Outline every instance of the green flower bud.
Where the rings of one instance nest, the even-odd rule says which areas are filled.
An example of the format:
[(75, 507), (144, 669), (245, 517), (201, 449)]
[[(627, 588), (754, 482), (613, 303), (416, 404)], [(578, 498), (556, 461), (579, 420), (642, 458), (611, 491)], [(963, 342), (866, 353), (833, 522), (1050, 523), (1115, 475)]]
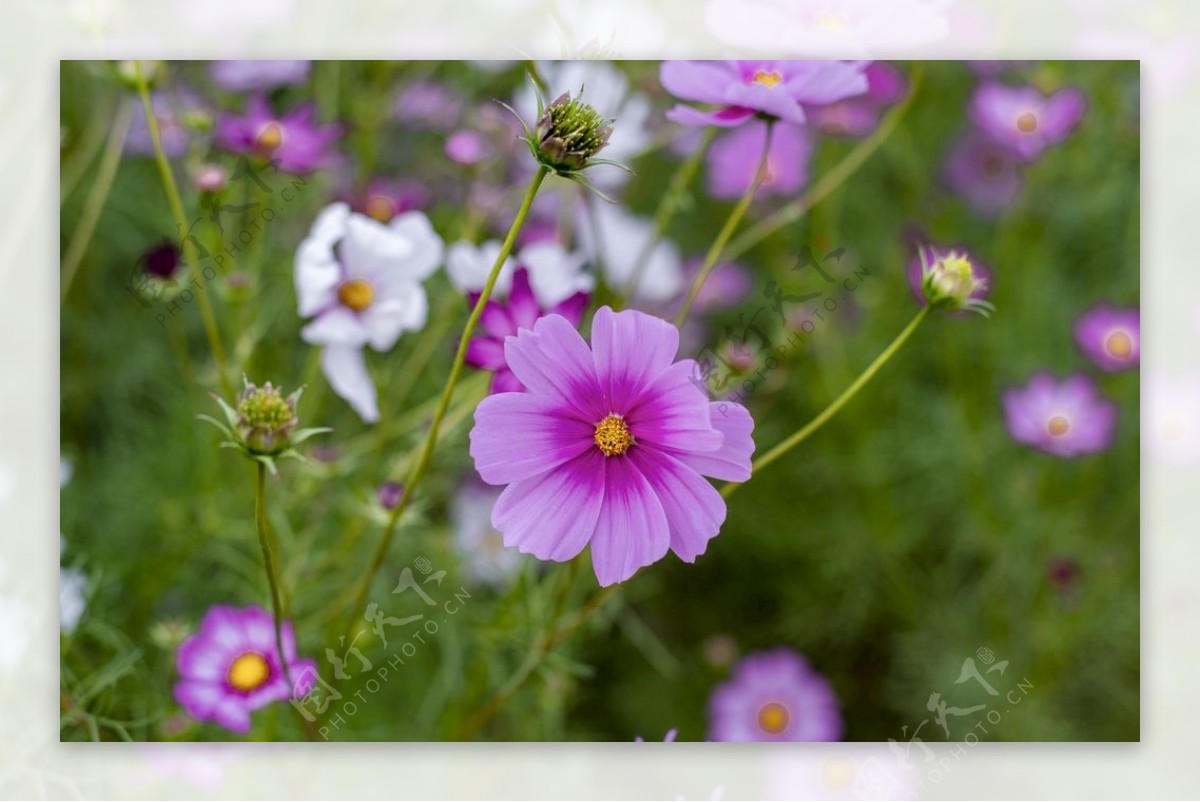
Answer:
[(980, 266), (974, 263), (969, 255), (962, 251), (952, 250), (922, 250), (921, 257), (922, 262), (921, 285), (922, 293), (931, 307), (944, 311), (952, 312), (966, 310), (986, 315), (993, 309), (992, 305), (983, 299), (988, 289), (988, 280), (986, 274)]
[(235, 426), (236, 433), (249, 451), (256, 454), (271, 455), (279, 454), (290, 446), (289, 436), (298, 423), (296, 404), (300, 395), (300, 390), (284, 399), (280, 390), (268, 382), (261, 389), (247, 380), (237, 408), (238, 415)]
[(613, 129), (612, 124), (590, 105), (565, 92), (544, 109), (536, 124), (536, 155), (540, 161), (560, 173), (580, 170), (586, 167), (589, 161), (607, 145)]

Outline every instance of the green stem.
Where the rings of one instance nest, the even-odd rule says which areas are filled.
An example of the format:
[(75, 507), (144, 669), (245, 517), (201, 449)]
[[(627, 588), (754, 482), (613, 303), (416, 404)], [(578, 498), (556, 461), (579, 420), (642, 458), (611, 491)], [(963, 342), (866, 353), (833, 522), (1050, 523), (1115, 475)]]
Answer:
[(697, 148), (685, 161), (681, 163), (672, 177), (667, 190), (661, 198), (654, 217), (654, 232), (647, 242), (638, 256), (634, 269), (622, 290), (618, 300), (618, 306), (624, 306), (634, 295), (655, 248), (661, 240), (669, 223), (682, 206), (689, 186), (712, 143), (718, 129), (711, 126), (706, 128), (701, 141)]
[(768, 121), (764, 145), (755, 176), (747, 190), (732, 211), (708, 251), (701, 267), (694, 280), (675, 320), (676, 327), (680, 329), (688, 317), (693, 304), (701, 289), (714, 268), (731, 236), (748, 209), (758, 189), (766, 176), (773, 132), (773, 121)]
[[(190, 238), (182, 236), (189, 230), (182, 202), (171, 167), (162, 147), (159, 129), (140, 61), (134, 61), (135, 74), (139, 93), (146, 118), (155, 153), (155, 159), (161, 176), (171, 209), (183, 241), (182, 246), (196, 287), (201, 288), (203, 280), (199, 260)], [(229, 378), (227, 361), (218, 330), (215, 315), (206, 290), (197, 289), (207, 337), (214, 357), (218, 365), (219, 380), (227, 397), (235, 397), (234, 388)]]
[(272, 601), (275, 639), (278, 658), (290, 690), (295, 690), (283, 644), (282, 627), (284, 614), (273, 547), (266, 512), (266, 465), (256, 461), (256, 481), (255, 520)]
[(532, 180), (486, 282), (462, 332), (449, 377), (442, 393), (419, 457), (407, 476), (400, 501), (390, 514), (384, 533), (360, 582), (352, 618), (346, 631), (352, 634), (365, 605), (371, 582), (382, 565), (396, 530), (398, 522), (427, 468), (438, 439), (438, 433), (462, 371), (469, 342), (504, 264), (512, 251), (539, 188), (549, 171), (541, 165)]
[[(849, 387), (812, 420), (808, 424), (755, 460), (752, 465), (752, 475), (756, 475), (763, 469), (805, 440), (827, 422), (861, 390), (906, 342), (930, 313), (931, 307), (924, 305), (913, 319), (890, 344)], [(729, 483), (723, 487), (721, 493), (727, 499), (742, 483)]]
[(749, 229), (731, 242), (727, 251), (727, 258), (734, 259), (743, 254), (783, 226), (801, 219), (805, 213), (848, 180), (889, 137), (906, 115), (921, 84), (923, 76), (923, 66), (919, 65), (911, 73), (909, 90), (904, 100), (890, 111), (875, 131), (860, 143), (806, 192), (793, 202), (784, 206)]
[(133, 109), (130, 104), (121, 104), (120, 110), (115, 116), (109, 131), (107, 145), (73, 237), (63, 260), (60, 296), (60, 304), (64, 302), (95, 229), (113, 183), (122, 154), (122, 150), (132, 119)]
[(612, 585), (601, 590), (574, 616), (547, 636), (538, 639), (526, 659), (510, 679), (480, 708), (467, 719), (453, 734), (452, 739), (458, 741), (467, 740), (490, 721), (519, 690), (553, 650), (589, 620), (616, 591), (620, 585)]
[[(117, 117), (118, 105), (125, 105), (123, 96), (115, 96), (110, 98), (94, 112), (76, 147), (61, 170), (60, 185), (60, 206), (64, 203), (70, 196), (95, 156), (106, 142), (111, 143), (115, 128), (105, 123)], [(106, 129), (110, 133), (105, 136)]]

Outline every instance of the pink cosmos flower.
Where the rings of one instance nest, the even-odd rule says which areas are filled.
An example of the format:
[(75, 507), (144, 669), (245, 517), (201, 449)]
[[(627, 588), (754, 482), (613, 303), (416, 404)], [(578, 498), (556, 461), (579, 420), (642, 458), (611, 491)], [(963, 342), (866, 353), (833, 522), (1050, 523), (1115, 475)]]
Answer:
[[(709, 194), (716, 198), (738, 198), (745, 194), (757, 172), (762, 153), (767, 127), (764, 122), (741, 127), (720, 136), (713, 144), (707, 156)], [(774, 126), (764, 179), (759, 189), (759, 195), (791, 195), (797, 193), (808, 181), (808, 164), (813, 148), (812, 139), (804, 127), (780, 123)]]
[(836, 741), (841, 739), (843, 727), (836, 697), (828, 681), (814, 671), (803, 656), (787, 648), (776, 649), (749, 655), (738, 664), (730, 680), (716, 689), (709, 700), (709, 739), (715, 741), (752, 742), (763, 741)]
[(480, 161), (487, 155), (488, 147), (486, 140), (479, 132), (468, 129), (461, 129), (449, 135), (444, 145), (444, 151), (447, 157), (458, 164), (466, 166), (474, 165)]
[(350, 204), (353, 211), (366, 215), (384, 224), (391, 222), (395, 217), (406, 212), (423, 209), (429, 200), (429, 192), (422, 183), (413, 179), (397, 179), (375, 178), (369, 183), (364, 191), (356, 193), (344, 192), (341, 199)]
[(1076, 341), (1083, 353), (1101, 369), (1110, 372), (1134, 368), (1140, 363), (1140, 313), (1137, 307), (1119, 309), (1102, 304), (1095, 307), (1079, 318), (1074, 327)]
[[(505, 339), (517, 335), (521, 330), (533, 330), (536, 321), (548, 314), (562, 315), (572, 326), (578, 326), (589, 299), (589, 292), (578, 292), (547, 310), (540, 305), (531, 286), (528, 270), (522, 266), (513, 273), (511, 288), (506, 302), (489, 299), (479, 320), (482, 330), (474, 336), (469, 345), (465, 360), (467, 364), (494, 373), (490, 393), (523, 392), (525, 388), (508, 367), (505, 357)], [(470, 293), (469, 301), (472, 309), (479, 299), (478, 293)]]
[(1010, 434), (1017, 441), (1059, 457), (1071, 458), (1104, 450), (1111, 445), (1116, 422), (1117, 406), (1101, 396), (1093, 380), (1084, 374), (1075, 374), (1058, 383), (1049, 373), (1037, 373), (1024, 388), (1009, 389), (1002, 397), (1005, 420)]
[(305, 60), (223, 60), (210, 63), (209, 73), (215, 83), (227, 91), (236, 92), (268, 90), (279, 86), (305, 83), (311, 70), (312, 62)]
[(292, 173), (304, 173), (329, 166), (335, 160), (331, 147), (341, 134), (341, 128), (338, 124), (320, 125), (313, 120), (315, 111), (312, 104), (304, 104), (283, 115), (274, 114), (264, 97), (257, 95), (247, 99), (245, 116), (240, 117), (229, 114), (221, 116), (216, 123), (215, 140), (220, 147), (233, 152), (253, 155), (265, 160), (275, 161), (279, 169)]
[(817, 126), (821, 133), (832, 136), (861, 137), (871, 133), (877, 125), (883, 110), (899, 101), (904, 95), (907, 84), (902, 73), (894, 67), (884, 62), (874, 62), (865, 69), (868, 85), (867, 93), (856, 97), (830, 104), (809, 109), (810, 120)]
[(1049, 146), (1063, 141), (1080, 122), (1087, 104), (1081, 91), (1073, 88), (1065, 88), (1048, 97), (1042, 95), (1037, 89), (1028, 86), (1012, 87), (997, 83), (987, 83), (977, 88), (968, 108), (970, 119), (982, 132), (1023, 160), (1032, 162)]
[(948, 187), (978, 212), (986, 216), (992, 216), (1009, 206), (1016, 197), (1022, 187), (1021, 165), (1017, 158), (1005, 148), (978, 134), (972, 134), (959, 141), (948, 154), (944, 168), (944, 179)]
[(303, 696), (310, 690), (315, 669), (315, 661), (297, 658), (293, 629), (290, 621), (282, 624), (283, 649), (289, 672), (296, 684), (294, 695), (289, 688), (276, 646), (272, 616), (260, 607), (237, 608), (217, 605), (208, 610), (198, 632), (180, 644), (176, 657), (180, 680), (174, 687), (175, 698), (190, 716), (200, 721), (212, 721), (231, 731), (245, 733), (251, 729), (251, 712), (272, 702)]
[(634, 310), (616, 313), (604, 306), (593, 317), (591, 348), (563, 316), (549, 315), (505, 341), (505, 362), (528, 392), (491, 394), (476, 410), (469, 451), (484, 482), (506, 486), (492, 513), (493, 525), (503, 534), (505, 545), (545, 560), (568, 561), (590, 546), (593, 569), (603, 587), (629, 578), (640, 568), (663, 558), (669, 549), (686, 562), (693, 562), (718, 533), (727, 511), (722, 497), (701, 475), (740, 483), (749, 479), (753, 422), (745, 407), (712, 403), (690, 380), (696, 368), (693, 360), (675, 361), (680, 334), (670, 323)]
[(715, 109), (704, 111), (681, 103), (667, 113), (667, 118), (685, 125), (731, 127), (739, 125), (758, 115), (799, 124), (806, 120), (803, 104), (818, 105), (831, 103), (864, 93), (868, 87), (864, 72), (867, 62), (837, 61), (742, 61), (664, 61), (660, 70), (660, 80), (665, 89), (680, 99), (715, 105)]

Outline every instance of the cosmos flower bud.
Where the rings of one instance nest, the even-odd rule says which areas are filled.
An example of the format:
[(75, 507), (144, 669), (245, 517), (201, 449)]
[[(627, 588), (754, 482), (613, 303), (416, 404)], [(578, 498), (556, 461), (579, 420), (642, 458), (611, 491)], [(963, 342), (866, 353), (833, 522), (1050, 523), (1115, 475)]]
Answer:
[(278, 454), (288, 447), (291, 432), (297, 426), (296, 405), (302, 391), (298, 390), (284, 398), (280, 390), (268, 382), (261, 389), (247, 380), (237, 408), (236, 433), (251, 452), (268, 455)]
[(250, 458), (263, 463), (275, 474), (274, 461), (278, 456), (304, 460), (294, 447), (316, 434), (331, 431), (327, 428), (315, 428), (297, 429), (298, 419), (296, 408), (303, 388), (285, 397), (280, 389), (268, 382), (259, 387), (244, 378), (244, 389), (237, 401), (236, 409), (219, 397), (214, 396), (225, 414), (225, 424), (204, 414), (198, 417), (218, 427), (228, 438), (221, 446), (235, 449)]
[(952, 312), (961, 310), (970, 311), (986, 316), (995, 308), (982, 298), (989, 288), (986, 276), (965, 252), (956, 250), (941, 251), (923, 250), (921, 254), (921, 291), (930, 306), (936, 309)]
[[(133, 60), (124, 60), (116, 63), (115, 70), (117, 78), (127, 87), (135, 90), (139, 87), (137, 62)], [(164, 66), (162, 62), (154, 60), (143, 60), (140, 64), (142, 77), (148, 88), (153, 89), (164, 71)]]
[(584, 102), (577, 96), (573, 98), (565, 92), (543, 110), (536, 124), (536, 140), (537, 154), (540, 161), (559, 172), (583, 169), (590, 160), (606, 146), (612, 133), (612, 124), (590, 105)]

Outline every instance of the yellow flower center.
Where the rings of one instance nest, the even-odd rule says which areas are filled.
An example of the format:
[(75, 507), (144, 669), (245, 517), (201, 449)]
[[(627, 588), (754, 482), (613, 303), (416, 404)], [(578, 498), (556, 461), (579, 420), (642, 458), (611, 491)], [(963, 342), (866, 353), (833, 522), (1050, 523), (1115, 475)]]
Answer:
[(246, 652), (237, 657), (230, 666), (228, 673), (228, 682), (235, 689), (242, 692), (248, 692), (256, 690), (266, 682), (270, 674), (270, 668), (265, 658), (260, 654), (253, 652)]
[(1054, 415), (1049, 420), (1047, 424), (1047, 430), (1052, 436), (1057, 437), (1064, 435), (1069, 431), (1070, 425), (1068, 419), (1062, 415)]
[(783, 79), (782, 75), (777, 71), (768, 71), (759, 69), (754, 75), (752, 81), (768, 87), (772, 87), (780, 83)]
[(823, 12), (816, 15), (814, 22), (815, 26), (821, 28), (828, 30), (840, 30), (845, 28), (849, 25), (849, 21), (844, 14), (836, 13)]
[(1038, 120), (1036, 115), (1031, 112), (1024, 112), (1016, 119), (1016, 125), (1019, 131), (1023, 133), (1032, 133), (1038, 128)]
[(614, 414), (610, 414), (595, 426), (594, 442), (607, 457), (624, 454), (636, 441), (621, 416)]
[(761, 707), (758, 713), (758, 725), (766, 732), (773, 735), (777, 735), (783, 732), (788, 726), (790, 719), (788, 711), (782, 704), (775, 702), (770, 702)]
[(365, 204), (365, 211), (371, 217), (381, 222), (386, 223), (390, 222), (394, 216), (395, 210), (395, 206), (391, 199), (383, 195), (375, 194), (369, 196)]
[(1118, 330), (1109, 334), (1105, 341), (1105, 348), (1110, 355), (1114, 357), (1123, 359), (1129, 357), (1132, 353), (1133, 347), (1131, 338), (1126, 332)]
[(357, 312), (365, 310), (372, 304), (374, 297), (373, 287), (369, 281), (359, 278), (345, 281), (338, 289), (338, 299), (341, 304)]
[(274, 152), (277, 148), (281, 146), (284, 140), (284, 133), (282, 125), (274, 121), (267, 123), (260, 128), (255, 141), (255, 148), (257, 152), (267, 154)]

